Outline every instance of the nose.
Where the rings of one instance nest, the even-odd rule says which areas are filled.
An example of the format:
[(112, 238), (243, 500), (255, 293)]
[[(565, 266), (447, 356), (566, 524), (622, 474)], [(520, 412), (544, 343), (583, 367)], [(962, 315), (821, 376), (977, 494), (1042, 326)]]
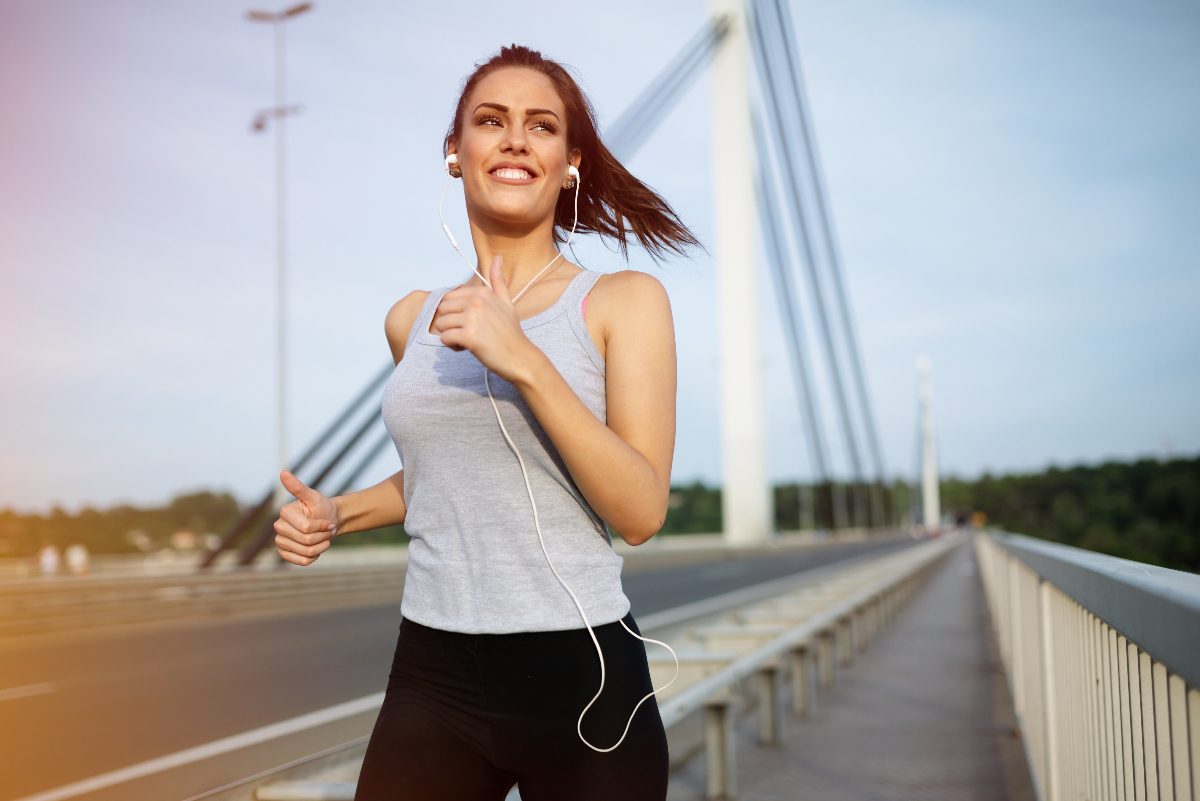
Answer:
[(502, 144), (502, 149), (506, 152), (514, 151), (522, 153), (527, 152), (527, 143), (525, 131), (522, 126), (508, 126)]

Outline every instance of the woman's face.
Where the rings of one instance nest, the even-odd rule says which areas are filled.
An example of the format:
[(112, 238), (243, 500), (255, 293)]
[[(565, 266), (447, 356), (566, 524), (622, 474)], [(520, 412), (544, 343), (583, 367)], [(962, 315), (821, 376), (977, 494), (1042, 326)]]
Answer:
[(479, 81), (464, 105), (460, 142), (448, 145), (448, 152), (457, 153), (469, 213), (478, 221), (480, 215), (501, 222), (525, 226), (536, 225), (553, 216), (557, 200), (567, 178), (567, 163), (579, 164), (578, 149), (568, 163), (565, 107), (549, 78), (536, 70), (519, 67), (504, 67), (495, 70)]

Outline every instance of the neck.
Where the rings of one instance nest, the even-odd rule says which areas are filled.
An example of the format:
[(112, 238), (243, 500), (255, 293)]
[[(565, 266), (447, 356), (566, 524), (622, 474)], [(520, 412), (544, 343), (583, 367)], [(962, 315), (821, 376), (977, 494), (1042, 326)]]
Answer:
[[(506, 283), (513, 295), (523, 290), (532, 281), (540, 281), (550, 277), (567, 261), (565, 254), (560, 256), (552, 238), (552, 219), (532, 228), (519, 229), (512, 226), (478, 225), (472, 221), (472, 237), (477, 258), (476, 270), (490, 280), (491, 263), (496, 254), (503, 257), (501, 269)], [(477, 275), (473, 274), (467, 283), (484, 284)]]

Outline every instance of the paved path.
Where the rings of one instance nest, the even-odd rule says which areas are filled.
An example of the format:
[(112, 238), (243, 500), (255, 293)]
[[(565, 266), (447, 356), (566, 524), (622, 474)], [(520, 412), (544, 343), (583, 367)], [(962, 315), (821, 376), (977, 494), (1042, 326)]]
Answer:
[[(762, 747), (756, 744), (756, 719), (750, 717), (738, 724), (738, 801), (893, 801), (951, 799), (955, 801), (1033, 801), (1034, 797), (998, 652), (993, 642), (972, 543), (969, 537), (934, 572), (892, 622), (849, 667), (842, 668), (836, 685), (821, 692), (817, 713), (807, 718), (785, 717), (782, 746)], [(673, 776), (667, 801), (695, 801), (705, 796), (704, 757), (699, 755)]]

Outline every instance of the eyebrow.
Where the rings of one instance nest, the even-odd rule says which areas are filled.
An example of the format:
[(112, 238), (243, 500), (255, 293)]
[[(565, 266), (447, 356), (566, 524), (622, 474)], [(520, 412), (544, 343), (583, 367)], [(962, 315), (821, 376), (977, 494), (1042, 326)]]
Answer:
[[(549, 114), (559, 120), (559, 116), (553, 111), (548, 109), (536, 108), (527, 109), (527, 115), (532, 116), (540, 114)], [(490, 102), (485, 102), (480, 104), (476, 107), (475, 111), (483, 107), (488, 107), (496, 109), (504, 113), (508, 112), (509, 108), (501, 104)]]

